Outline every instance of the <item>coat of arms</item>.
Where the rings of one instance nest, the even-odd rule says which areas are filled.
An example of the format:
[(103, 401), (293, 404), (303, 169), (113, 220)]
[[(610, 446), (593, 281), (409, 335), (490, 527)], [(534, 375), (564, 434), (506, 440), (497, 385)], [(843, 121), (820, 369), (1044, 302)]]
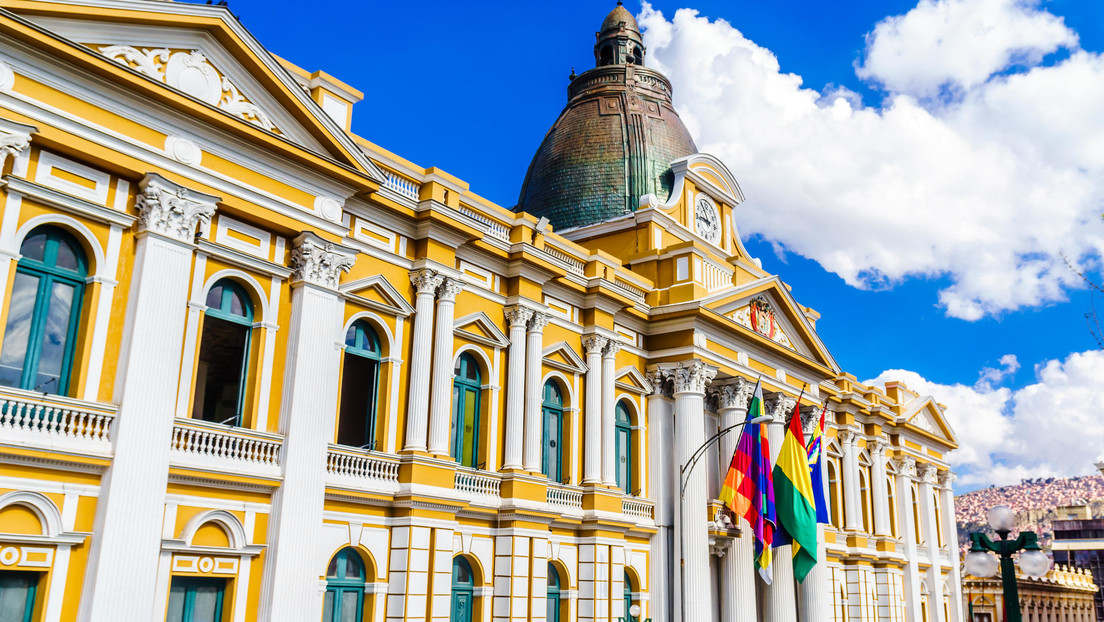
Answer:
[(776, 326), (774, 311), (770, 303), (762, 296), (758, 296), (750, 302), (750, 321), (752, 329), (770, 339), (775, 339)]

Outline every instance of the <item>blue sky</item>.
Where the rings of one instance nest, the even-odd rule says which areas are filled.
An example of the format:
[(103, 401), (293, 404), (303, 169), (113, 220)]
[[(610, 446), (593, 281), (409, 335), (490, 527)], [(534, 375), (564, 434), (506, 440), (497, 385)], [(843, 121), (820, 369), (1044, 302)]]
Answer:
[[(701, 147), (725, 159), (748, 195), (738, 223), (752, 253), (790, 284), (797, 299), (823, 313), (818, 329), (842, 367), (862, 379), (901, 379), (937, 394), (962, 437), (992, 436), (959, 452), (964, 489), (1031, 475), (1088, 473), (1099, 450), (1056, 443), (1052, 457), (1033, 455), (1022, 436), (1030, 427), (1029, 405), (1099, 413), (1104, 403), (1095, 372), (1104, 370), (1083, 316), (1092, 304), (1088, 293), (1054, 266), (1059, 250), (1094, 268), (1104, 236), (1089, 219), (1104, 209), (1101, 159), (1091, 145), (1065, 145), (1084, 128), (1087, 136), (1104, 131), (1098, 118), (1068, 101), (1104, 102), (1104, 60), (1104, 1), (937, 0), (819, 1), (686, 0), (626, 6), (642, 18), (651, 64), (672, 77), (677, 106)], [(368, 94), (354, 109), (353, 131), (421, 165), (440, 167), (470, 182), (473, 191), (508, 207), (514, 204), (530, 158), (566, 101), (567, 75), (593, 67), (594, 32), (613, 2), (505, 3), (286, 2), (233, 0), (230, 8), (269, 49), (309, 70), (323, 69)], [(925, 155), (894, 158), (925, 147), (917, 132), (948, 145)], [(825, 113), (839, 95), (850, 106), (832, 118)], [(1021, 93), (1054, 93), (1051, 100), (1028, 101)], [(838, 157), (855, 162), (841, 168), (830, 145), (842, 142)], [(1055, 153), (1078, 153), (1052, 170)], [(837, 179), (802, 185), (822, 172)], [(962, 159), (931, 175), (951, 154)], [(857, 239), (888, 239), (867, 249)], [(1002, 202), (1023, 212), (1005, 218)], [(815, 233), (838, 225), (849, 234)], [(747, 129), (766, 124), (777, 136)], [(806, 142), (774, 138), (807, 134)], [(805, 193), (779, 190), (792, 184)], [(796, 121), (776, 121), (794, 112)]]

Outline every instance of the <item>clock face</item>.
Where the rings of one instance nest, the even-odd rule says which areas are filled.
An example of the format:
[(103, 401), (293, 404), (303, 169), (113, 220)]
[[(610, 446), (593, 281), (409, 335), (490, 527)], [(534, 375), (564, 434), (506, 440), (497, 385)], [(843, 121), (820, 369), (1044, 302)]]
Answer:
[(711, 243), (715, 244), (719, 242), (721, 233), (720, 220), (717, 208), (706, 197), (702, 197), (697, 200), (695, 212), (695, 224), (697, 233), (703, 238)]

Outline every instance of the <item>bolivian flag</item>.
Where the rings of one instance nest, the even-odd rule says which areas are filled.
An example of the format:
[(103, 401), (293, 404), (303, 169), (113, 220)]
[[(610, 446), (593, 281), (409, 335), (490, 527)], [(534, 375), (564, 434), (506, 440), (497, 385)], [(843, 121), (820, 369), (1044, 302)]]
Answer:
[(799, 409), (800, 401), (792, 417), (773, 471), (777, 521), (793, 540), (793, 564), (794, 576), (799, 582), (803, 581), (816, 562), (817, 540), (817, 525), (814, 496)]

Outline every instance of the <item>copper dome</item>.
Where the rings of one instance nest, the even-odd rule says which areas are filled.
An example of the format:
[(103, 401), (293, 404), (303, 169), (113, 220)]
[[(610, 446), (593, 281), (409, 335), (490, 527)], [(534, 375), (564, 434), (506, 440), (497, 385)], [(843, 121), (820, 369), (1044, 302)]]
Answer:
[(568, 87), (568, 103), (541, 143), (529, 167), (515, 210), (548, 217), (555, 228), (561, 229), (601, 222), (636, 210), (641, 196), (654, 193), (663, 201), (669, 197), (673, 180), (669, 162), (698, 152), (696, 146), (671, 103), (671, 83), (661, 74), (643, 66), (644, 48), (635, 18), (620, 4), (604, 19), (601, 31), (596, 34), (595, 58), (598, 66), (574, 78)]

